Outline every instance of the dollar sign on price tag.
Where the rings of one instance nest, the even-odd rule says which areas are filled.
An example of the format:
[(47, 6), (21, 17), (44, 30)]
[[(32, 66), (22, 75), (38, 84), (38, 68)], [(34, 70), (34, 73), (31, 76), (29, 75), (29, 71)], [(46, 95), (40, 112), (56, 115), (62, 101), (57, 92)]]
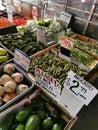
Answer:
[(64, 84), (64, 87), (68, 90), (76, 97), (82, 102), (86, 105), (88, 105), (91, 101), (96, 95), (98, 92), (98, 90), (93, 86), (82, 78), (74, 73), (73, 71), (69, 71), (69, 72)]

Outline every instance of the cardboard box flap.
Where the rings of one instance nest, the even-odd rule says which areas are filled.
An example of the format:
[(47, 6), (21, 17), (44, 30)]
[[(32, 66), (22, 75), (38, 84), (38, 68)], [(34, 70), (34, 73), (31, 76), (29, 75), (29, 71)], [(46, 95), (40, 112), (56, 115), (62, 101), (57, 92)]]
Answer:
[(75, 117), (83, 106), (85, 104), (83, 103), (72, 94), (66, 89), (64, 88), (62, 92), (61, 99), (60, 97), (59, 104), (61, 105), (68, 111), (71, 116), (71, 117)]

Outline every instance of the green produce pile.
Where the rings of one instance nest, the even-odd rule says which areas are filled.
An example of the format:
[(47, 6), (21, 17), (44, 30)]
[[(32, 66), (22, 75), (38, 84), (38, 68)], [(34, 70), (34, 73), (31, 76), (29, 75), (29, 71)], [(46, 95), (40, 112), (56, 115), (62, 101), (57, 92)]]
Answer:
[[(12, 112), (7, 115), (2, 119), (0, 119), (0, 130), (63, 130), (66, 125), (66, 123), (60, 116), (60, 111), (59, 111), (52, 105), (40, 97), (34, 101), (30, 104), (23, 107), (22, 109), (12, 113)], [(49, 109), (50, 108), (52, 109)]]
[(2, 63), (8, 61), (9, 57), (9, 55), (7, 51), (8, 50), (3, 49), (5, 48), (0, 47), (0, 63)]
[(98, 44), (96, 44), (98, 43), (94, 44), (90, 42), (85, 42), (78, 39), (75, 39), (75, 45), (79, 47), (80, 47), (86, 51), (87, 51), (92, 54), (98, 56)]
[(86, 74), (87, 73), (83, 70), (82, 70), (75, 65), (64, 60), (63, 60), (56, 56), (52, 54), (46, 54), (42, 56), (38, 56), (33, 58), (29, 68), (29, 72), (33, 74), (34, 76), (35, 72), (35, 67), (36, 65), (44, 71), (49, 73), (48, 74), (54, 77), (61, 85), (63, 87), (64, 80), (66, 79), (67, 73), (70, 69), (71, 70), (75, 72), (76, 73), (81, 76), (85, 76)]
[[(77, 49), (79, 48), (73, 47), (71, 51), (70, 58), (71, 58), (77, 62), (81, 63), (89, 67), (95, 60), (95, 58), (94, 57), (90, 55), (85, 52), (82, 52), (84, 51)], [(60, 46), (58, 46), (55, 48), (53, 49), (56, 50), (58, 52), (60, 52)]]
[(91, 56), (85, 52), (82, 51), (74, 47), (73, 48), (71, 51), (71, 53), (70, 57), (76, 61), (77, 61), (84, 64), (84, 65), (88, 66), (93, 62), (94, 62), (95, 59)]
[(27, 32), (23, 34), (18, 33), (16, 34), (9, 34), (1, 36), (0, 37), (0, 43), (2, 44), (12, 52), (14, 53), (16, 47), (17, 48), (21, 50), (26, 53), (26, 54), (31, 55), (35, 53), (40, 50), (44, 49), (45, 47), (41, 44), (36, 42), (36, 38), (35, 35), (29, 32)]

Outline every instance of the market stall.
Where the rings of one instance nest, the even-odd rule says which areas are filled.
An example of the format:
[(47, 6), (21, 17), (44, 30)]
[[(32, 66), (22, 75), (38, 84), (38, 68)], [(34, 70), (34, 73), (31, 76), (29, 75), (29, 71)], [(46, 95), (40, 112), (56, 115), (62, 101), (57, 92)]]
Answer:
[[(35, 129), (39, 130), (43, 129), (44, 130), (92, 130), (92, 124), (94, 123), (96, 127), (94, 130), (97, 130), (96, 116), (93, 115), (98, 113), (96, 109), (98, 106), (96, 102), (98, 91), (98, 71), (98, 47), (97, 34), (93, 33), (97, 24), (92, 22), (93, 17), (96, 15), (97, 5), (97, 0), (92, 1), (83, 1), (79, 2), (76, 0), (74, 2), (70, 0), (55, 1), (47, 0), (40, 0), (35, 1), (31, 0), (27, 1), (23, 0), (9, 0), (3, 1), (0, 4), (3, 8), (0, 12), (0, 129), (5, 130), (35, 130)], [(88, 111), (91, 111), (93, 114), (91, 119), (91, 123), (88, 128), (84, 124), (82, 117), (84, 117), (84, 121), (90, 122), (88, 116), (91, 116), (91, 113), (87, 115)], [(94, 30), (90, 30), (91, 26), (94, 26)], [(94, 107), (95, 111), (91, 109)], [(76, 6), (77, 3), (80, 6)], [(84, 13), (81, 15), (79, 14)]]

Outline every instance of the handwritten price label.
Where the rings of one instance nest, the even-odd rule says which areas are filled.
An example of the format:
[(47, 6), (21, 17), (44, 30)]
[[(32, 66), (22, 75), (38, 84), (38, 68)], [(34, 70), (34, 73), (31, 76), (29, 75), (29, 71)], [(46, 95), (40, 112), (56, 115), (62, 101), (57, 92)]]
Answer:
[(82, 78), (74, 73), (73, 71), (69, 71), (69, 72), (64, 84), (64, 87), (68, 90), (82, 102), (86, 105), (88, 105), (91, 101), (96, 95), (98, 92), (98, 90), (93, 86)]
[(59, 43), (60, 43), (62, 47), (67, 49), (70, 50), (72, 49), (74, 42), (74, 40), (70, 38), (65, 36), (61, 36)]
[(36, 84), (37, 84), (44, 88), (53, 99), (57, 101), (58, 99), (59, 101), (61, 88), (60, 84), (55, 80), (57, 79), (55, 79), (51, 76), (39, 68), (37, 66), (35, 69), (36, 80)]

